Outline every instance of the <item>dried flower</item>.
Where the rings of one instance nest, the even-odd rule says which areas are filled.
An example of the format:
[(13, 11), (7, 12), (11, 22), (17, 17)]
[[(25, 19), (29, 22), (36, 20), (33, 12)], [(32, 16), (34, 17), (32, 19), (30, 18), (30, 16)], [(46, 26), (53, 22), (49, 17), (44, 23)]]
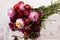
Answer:
[(10, 8), (8, 11), (8, 16), (13, 17), (15, 13), (14, 10), (14, 8)]
[(17, 10), (19, 8), (19, 4), (17, 4), (19, 3), (15, 4), (13, 8), (15, 9), (13, 10)]
[(25, 9), (30, 10), (31, 6), (28, 4), (27, 3), (24, 7)]
[(9, 23), (9, 26), (12, 31), (15, 31), (16, 27), (13, 23)]
[(22, 2), (19, 2), (19, 8), (22, 10), (24, 10), (24, 2), (20, 1)]
[(16, 22), (16, 26), (20, 29), (22, 29), (24, 26), (24, 21), (21, 19), (17, 19)]
[(39, 17), (39, 13), (36, 11), (31, 11), (29, 15), (30, 20), (34, 22), (38, 21)]

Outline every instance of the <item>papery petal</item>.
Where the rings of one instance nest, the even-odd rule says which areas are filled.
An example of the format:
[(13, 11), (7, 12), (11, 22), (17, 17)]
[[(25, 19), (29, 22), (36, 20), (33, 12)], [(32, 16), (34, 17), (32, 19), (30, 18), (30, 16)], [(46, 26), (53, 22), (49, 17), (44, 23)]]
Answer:
[(23, 11), (19, 9), (16, 11), (16, 17), (19, 18), (23, 17)]
[(24, 19), (23, 17), (23, 19), (25, 23), (25, 24), (29, 24), (30, 23), (30, 19), (25, 17)]
[(13, 8), (10, 8), (8, 11), (8, 16), (13, 17), (15, 13)]
[(28, 32), (29, 31), (31, 30), (30, 25), (29, 27), (28, 25), (24, 27), (23, 30), (24, 31)]
[(10, 17), (10, 22), (15, 23), (17, 18), (16, 17), (15, 15), (14, 17)]
[(22, 29), (24, 27), (24, 23), (23, 19), (17, 19), (16, 22), (16, 26), (20, 29)]
[(30, 10), (24, 10), (24, 16), (28, 16), (30, 12)]
[(28, 4), (27, 3), (24, 7), (25, 9), (30, 10), (31, 6)]
[(40, 16), (38, 12), (34, 11), (31, 11), (29, 15), (30, 20), (34, 22), (38, 21), (39, 17)]
[(22, 10), (24, 10), (24, 2), (20, 1), (22, 2), (19, 2), (19, 8)]
[(19, 4), (17, 4), (19, 3), (15, 4), (13, 8), (15, 9), (13, 10), (17, 10), (19, 8)]
[(9, 26), (12, 31), (15, 31), (16, 28), (15, 27), (12, 23), (9, 23)]

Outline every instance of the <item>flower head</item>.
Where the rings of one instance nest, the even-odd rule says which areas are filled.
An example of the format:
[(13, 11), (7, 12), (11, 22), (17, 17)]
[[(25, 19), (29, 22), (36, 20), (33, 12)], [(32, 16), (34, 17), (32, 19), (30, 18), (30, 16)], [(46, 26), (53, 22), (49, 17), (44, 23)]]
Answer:
[(16, 26), (12, 23), (9, 23), (9, 26), (12, 31), (15, 31), (16, 30)]
[(19, 8), (19, 4), (17, 4), (19, 3), (15, 4), (13, 8), (15, 9), (13, 10), (17, 10)]
[(31, 11), (29, 15), (30, 20), (34, 22), (37, 21), (38, 21), (39, 17), (39, 13), (36, 11)]
[(20, 29), (22, 29), (24, 26), (24, 21), (21, 19), (17, 19), (16, 22), (16, 26)]
[(23, 17), (23, 11), (19, 9), (16, 11), (16, 17), (19, 18)]
[(13, 7), (12, 9), (11, 7), (8, 11), (8, 16), (13, 17), (15, 12), (14, 11)]
[(30, 10), (24, 10), (24, 16), (28, 16), (30, 12)]
[(28, 18), (23, 18), (23, 19), (25, 23), (25, 24), (29, 24), (30, 23), (30, 19)]
[(24, 7), (25, 9), (30, 10), (31, 6), (28, 4), (27, 3)]
[(24, 10), (24, 2), (20, 1), (22, 2), (19, 2), (19, 8), (22, 10)]

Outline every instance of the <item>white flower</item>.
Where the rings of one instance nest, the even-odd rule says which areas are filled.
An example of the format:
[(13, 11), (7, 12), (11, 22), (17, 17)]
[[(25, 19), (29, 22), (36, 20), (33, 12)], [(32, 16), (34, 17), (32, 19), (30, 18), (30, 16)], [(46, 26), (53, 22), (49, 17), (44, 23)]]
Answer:
[(16, 26), (20, 29), (22, 29), (24, 27), (24, 23), (23, 19), (17, 19), (16, 22)]

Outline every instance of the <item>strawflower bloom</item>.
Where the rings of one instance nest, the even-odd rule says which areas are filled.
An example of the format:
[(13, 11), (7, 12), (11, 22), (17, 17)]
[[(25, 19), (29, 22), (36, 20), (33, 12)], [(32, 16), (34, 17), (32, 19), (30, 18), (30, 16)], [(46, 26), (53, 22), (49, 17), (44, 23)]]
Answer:
[(22, 2), (19, 2), (19, 8), (22, 10), (24, 10), (24, 2), (20, 1)]
[(21, 19), (17, 19), (16, 22), (16, 26), (20, 29), (22, 29), (24, 26), (24, 21)]
[(10, 8), (8, 11), (8, 15), (9, 17), (13, 17), (15, 12), (14, 13), (14, 8)]
[(39, 13), (36, 11), (31, 11), (29, 15), (30, 20), (34, 22), (38, 21), (39, 17)]

